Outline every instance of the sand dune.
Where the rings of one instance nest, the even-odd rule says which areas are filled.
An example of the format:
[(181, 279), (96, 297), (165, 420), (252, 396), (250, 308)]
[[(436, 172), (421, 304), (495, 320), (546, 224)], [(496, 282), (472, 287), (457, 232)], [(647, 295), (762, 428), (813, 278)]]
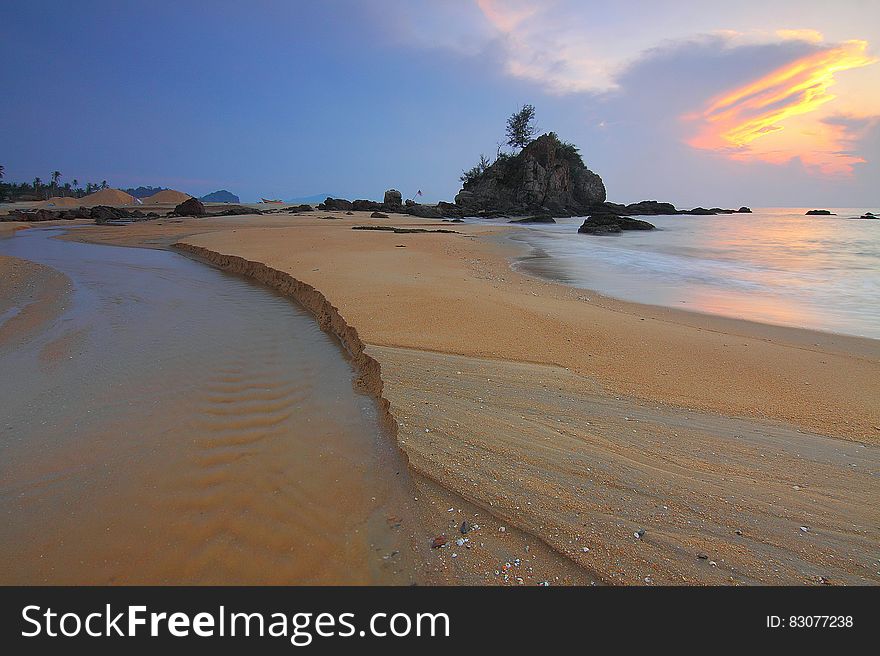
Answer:
[(70, 197), (52, 197), (40, 205), (43, 207), (79, 207), (82, 203), (82, 199)]
[(176, 205), (189, 199), (191, 196), (185, 193), (176, 190), (168, 189), (159, 192), (141, 200), (145, 205), (168, 204), (172, 204)]
[(78, 200), (78, 205), (85, 206), (89, 206), (106, 205), (113, 206), (132, 205), (136, 202), (133, 196), (123, 191), (117, 189), (107, 188), (88, 195)]

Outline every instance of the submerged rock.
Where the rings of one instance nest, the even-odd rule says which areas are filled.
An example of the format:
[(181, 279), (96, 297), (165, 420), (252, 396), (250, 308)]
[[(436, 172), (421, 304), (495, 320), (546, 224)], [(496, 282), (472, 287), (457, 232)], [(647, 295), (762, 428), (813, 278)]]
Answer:
[(805, 215), (820, 215), (824, 216), (831, 215), (836, 215), (828, 210), (822, 209), (821, 210), (817, 209), (806, 211)]
[(517, 219), (513, 219), (508, 222), (512, 223), (556, 223), (555, 219), (548, 215), (538, 215)]
[(611, 234), (619, 233), (624, 230), (653, 230), (657, 227), (646, 221), (620, 216), (613, 214), (604, 213), (602, 214), (594, 214), (585, 220), (578, 230), (579, 233), (596, 235)]

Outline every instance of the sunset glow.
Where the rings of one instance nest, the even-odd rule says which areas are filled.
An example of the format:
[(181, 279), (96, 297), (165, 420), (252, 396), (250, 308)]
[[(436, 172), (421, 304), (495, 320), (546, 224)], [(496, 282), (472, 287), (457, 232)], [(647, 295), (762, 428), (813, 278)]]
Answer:
[(839, 72), (871, 65), (878, 60), (867, 54), (867, 41), (848, 41), (838, 46), (827, 48), (796, 60), (756, 80), (713, 99), (703, 111), (685, 118), (699, 120), (701, 124), (696, 135), (688, 140), (688, 144), (697, 148), (722, 152), (734, 159), (745, 160), (755, 159), (780, 164), (799, 157), (805, 166), (827, 174), (850, 174), (854, 164), (866, 161), (848, 152), (856, 136), (843, 121), (834, 121), (841, 116), (825, 109), (837, 97), (829, 91), (836, 82), (835, 75)]

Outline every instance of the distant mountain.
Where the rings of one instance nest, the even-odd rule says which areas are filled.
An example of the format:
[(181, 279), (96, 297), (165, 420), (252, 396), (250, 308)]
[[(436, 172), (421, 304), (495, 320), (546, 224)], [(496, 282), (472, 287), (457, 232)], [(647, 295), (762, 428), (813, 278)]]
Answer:
[(140, 186), (135, 188), (122, 189), (127, 193), (136, 198), (143, 199), (154, 195), (169, 188), (162, 187)]
[(313, 205), (321, 203), (328, 197), (334, 198), (338, 197), (331, 194), (318, 194), (310, 196), (288, 199), (286, 202), (293, 204), (308, 204)]
[(226, 190), (217, 190), (198, 199), (204, 202), (240, 203), (239, 197)]

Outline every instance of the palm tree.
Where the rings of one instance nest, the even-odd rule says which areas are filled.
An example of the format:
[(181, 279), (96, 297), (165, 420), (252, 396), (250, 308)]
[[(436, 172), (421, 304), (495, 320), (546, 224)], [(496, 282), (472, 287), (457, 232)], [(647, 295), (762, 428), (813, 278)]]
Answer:
[(62, 175), (60, 171), (56, 170), (51, 173), (53, 193), (57, 193), (58, 183), (59, 180)]
[(5, 167), (1, 165), (0, 166), (0, 179), (2, 179), (4, 175), (5, 171)]
[(103, 180), (101, 184), (101, 188), (105, 190), (108, 186), (108, 184), (106, 180)]
[(72, 181), (72, 185), (74, 193), (74, 196), (76, 196), (78, 189), (78, 180), (74, 178)]
[(35, 192), (38, 192), (42, 183), (41, 179), (39, 177), (35, 177), (33, 183)]

